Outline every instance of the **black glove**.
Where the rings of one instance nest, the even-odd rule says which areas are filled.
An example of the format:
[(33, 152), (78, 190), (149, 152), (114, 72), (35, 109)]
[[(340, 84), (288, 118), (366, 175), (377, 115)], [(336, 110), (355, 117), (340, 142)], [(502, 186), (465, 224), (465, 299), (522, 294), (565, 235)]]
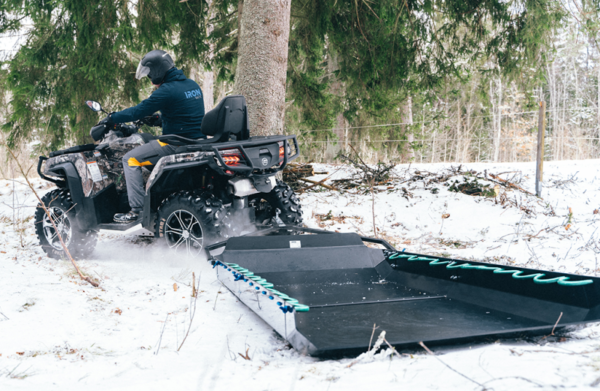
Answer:
[(144, 118), (146, 124), (153, 127), (161, 127), (162, 125), (162, 117), (161, 113), (155, 113), (150, 116)]
[(92, 127), (90, 131), (90, 135), (94, 141), (98, 141), (102, 140), (104, 136), (108, 133), (108, 130), (105, 124), (98, 124), (93, 127)]
[(98, 141), (102, 140), (107, 133), (111, 130), (115, 130), (116, 124), (112, 120), (110, 113), (108, 116), (100, 121), (96, 125), (92, 127), (90, 131), (90, 135), (94, 141)]
[(98, 125), (105, 125), (108, 130), (115, 130), (117, 124), (114, 123), (111, 116), (112, 113), (110, 114), (99, 122)]

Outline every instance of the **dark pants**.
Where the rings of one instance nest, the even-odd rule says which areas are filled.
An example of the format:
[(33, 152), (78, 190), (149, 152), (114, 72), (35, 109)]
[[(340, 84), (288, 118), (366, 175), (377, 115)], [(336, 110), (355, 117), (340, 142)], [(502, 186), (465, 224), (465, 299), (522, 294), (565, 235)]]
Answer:
[(153, 140), (148, 143), (138, 147), (127, 153), (123, 158), (123, 165), (127, 188), (129, 203), (133, 212), (140, 213), (143, 209), (145, 192), (142, 171), (142, 166), (153, 166), (163, 157), (176, 153), (176, 148), (167, 144)]

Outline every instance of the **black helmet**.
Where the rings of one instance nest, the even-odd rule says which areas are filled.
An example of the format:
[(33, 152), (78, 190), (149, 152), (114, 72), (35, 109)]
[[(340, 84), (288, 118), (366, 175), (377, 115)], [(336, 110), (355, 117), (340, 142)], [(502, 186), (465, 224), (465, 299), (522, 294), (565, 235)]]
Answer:
[(136, 73), (136, 77), (138, 80), (145, 76), (149, 77), (155, 85), (161, 84), (167, 71), (174, 67), (174, 62), (168, 53), (162, 50), (153, 50), (145, 55), (139, 63)]

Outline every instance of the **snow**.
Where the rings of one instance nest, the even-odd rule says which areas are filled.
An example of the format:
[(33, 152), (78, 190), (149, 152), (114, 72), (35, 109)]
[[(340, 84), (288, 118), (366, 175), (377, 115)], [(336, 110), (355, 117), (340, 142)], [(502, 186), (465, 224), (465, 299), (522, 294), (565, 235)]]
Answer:
[[(230, 389), (241, 387), (245, 390), (380, 389), (487, 389), (592, 388), (600, 383), (600, 324), (590, 324), (570, 330), (563, 338), (508, 340), (441, 348), (431, 347), (436, 357), (417, 347), (394, 354), (387, 348), (376, 354), (338, 360), (321, 360), (296, 353), (285, 341), (221, 285), (206, 260), (175, 257), (158, 244), (134, 235), (102, 232), (93, 258), (78, 262), (83, 271), (101, 282), (98, 289), (78, 280), (70, 263), (47, 258), (37, 243), (33, 228), (33, 215), (37, 201), (28, 188), (20, 183), (4, 180), (0, 184), (0, 390), (61, 390), (78, 389), (99, 390)], [(496, 204), (493, 198), (476, 197), (448, 191), (447, 187), (436, 183), (425, 189), (422, 181), (400, 183), (416, 172), (444, 173), (452, 166), (443, 164), (399, 165), (395, 170), (396, 181), (375, 194), (375, 223), (379, 234), (401, 249), (415, 252), (586, 275), (598, 275), (597, 256), (600, 224), (595, 195), (600, 185), (600, 160), (545, 162), (545, 184), (558, 186), (544, 189), (543, 202), (520, 191), (508, 191), (504, 195), (530, 211), (529, 215), (518, 207)], [(316, 191), (301, 195), (306, 225), (373, 236), (373, 200), (369, 191)], [(524, 189), (533, 191), (534, 163), (488, 164), (463, 164), (462, 169), (493, 173), (519, 171)], [(196, 312), (187, 340), (177, 352), (187, 331), (190, 317), (192, 272), (200, 279)], [(354, 170), (348, 166), (317, 165), (316, 171), (329, 171), (332, 179), (348, 177)], [(40, 195), (51, 188), (38, 178), (34, 183)], [(403, 186), (411, 196), (404, 197)], [(321, 181), (326, 174), (313, 177)]]

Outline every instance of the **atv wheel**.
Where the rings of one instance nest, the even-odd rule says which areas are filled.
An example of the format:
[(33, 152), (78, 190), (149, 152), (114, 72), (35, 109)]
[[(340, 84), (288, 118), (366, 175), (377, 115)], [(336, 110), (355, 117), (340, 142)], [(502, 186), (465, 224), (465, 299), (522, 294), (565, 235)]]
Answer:
[(55, 189), (42, 197), (42, 201), (50, 213), (54, 224), (41, 206), (39, 204), (35, 214), (35, 228), (40, 244), (47, 255), (52, 258), (59, 259), (65, 259), (66, 255), (59, 238), (59, 233), (70, 254), (76, 259), (85, 258), (92, 254), (97, 242), (97, 231), (91, 230), (81, 230), (75, 218), (74, 205), (68, 190), (60, 189)]
[(267, 223), (278, 214), (280, 219), (286, 224), (297, 225), (302, 224), (302, 209), (298, 198), (290, 186), (278, 179), (277, 184), (271, 192), (267, 194), (259, 194), (250, 202), (254, 202), (256, 210), (256, 220), (258, 224), (262, 224)]
[(186, 191), (182, 191), (171, 195), (163, 201), (158, 211), (158, 220), (156, 236), (165, 239), (168, 246), (176, 251), (194, 255), (202, 252), (206, 245), (226, 238), (221, 220), (225, 217), (226, 212), (222, 202), (209, 193), (198, 195)]

